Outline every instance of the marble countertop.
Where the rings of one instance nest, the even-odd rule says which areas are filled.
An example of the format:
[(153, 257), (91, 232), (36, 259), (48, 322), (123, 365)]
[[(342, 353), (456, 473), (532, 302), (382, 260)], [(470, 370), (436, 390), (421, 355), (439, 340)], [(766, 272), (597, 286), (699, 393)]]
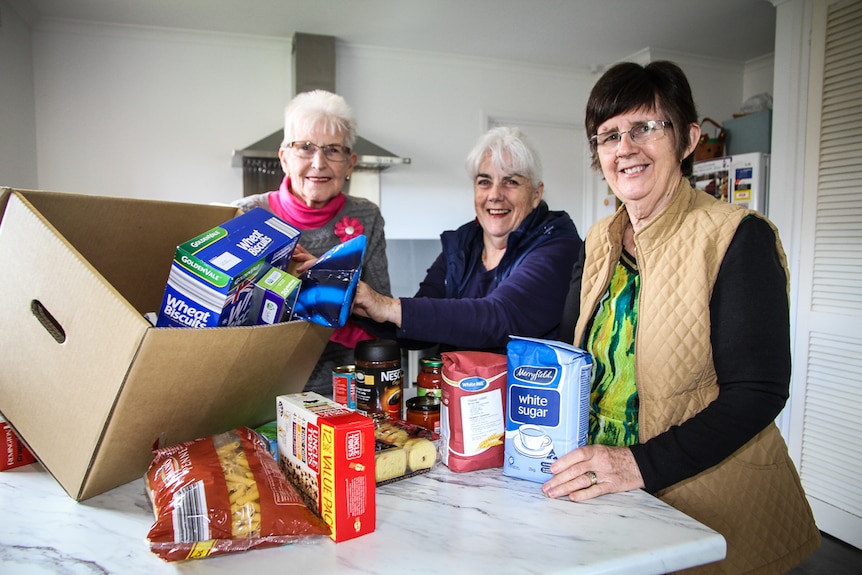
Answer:
[(642, 491), (613, 494), (580, 504), (543, 497), (539, 484), (503, 476), (499, 468), (466, 473), (453, 473), (440, 463), (429, 473), (378, 488), (376, 532), (338, 545), (327, 539), (179, 563), (166, 563), (150, 552), (145, 536), (153, 523), (153, 513), (140, 479), (79, 503), (70, 498), (56, 481), (37, 463), (0, 473), (0, 573), (6, 575), (56, 573), (82, 574), (237, 573), (365, 573), (369, 574), (452, 573), (658, 574), (718, 560), (725, 556), (725, 542), (722, 536)]

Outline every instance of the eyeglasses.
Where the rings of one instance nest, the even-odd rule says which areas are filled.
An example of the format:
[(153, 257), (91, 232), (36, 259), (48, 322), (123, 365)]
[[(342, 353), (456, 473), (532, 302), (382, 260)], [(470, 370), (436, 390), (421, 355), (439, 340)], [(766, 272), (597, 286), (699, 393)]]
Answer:
[(331, 161), (338, 162), (343, 162), (347, 160), (351, 151), (348, 147), (335, 144), (324, 145), (320, 146), (311, 142), (305, 141), (294, 141), (287, 145), (297, 157), (308, 159), (312, 158), (317, 154), (318, 150), (322, 150), (325, 158)]
[(665, 128), (672, 125), (671, 121), (656, 120), (634, 123), (628, 131), (610, 131), (597, 134), (590, 138), (591, 144), (606, 148), (616, 148), (622, 140), (623, 134), (628, 133), (633, 142), (637, 144), (643, 144), (658, 139), (664, 135)]

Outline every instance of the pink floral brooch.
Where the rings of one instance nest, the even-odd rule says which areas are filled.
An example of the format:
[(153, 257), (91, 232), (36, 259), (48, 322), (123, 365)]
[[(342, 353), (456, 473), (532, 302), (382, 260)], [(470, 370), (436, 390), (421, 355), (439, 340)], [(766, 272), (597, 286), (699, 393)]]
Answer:
[(345, 216), (340, 221), (335, 223), (335, 233), (340, 239), (342, 243), (363, 234), (364, 228), (360, 221), (358, 219)]

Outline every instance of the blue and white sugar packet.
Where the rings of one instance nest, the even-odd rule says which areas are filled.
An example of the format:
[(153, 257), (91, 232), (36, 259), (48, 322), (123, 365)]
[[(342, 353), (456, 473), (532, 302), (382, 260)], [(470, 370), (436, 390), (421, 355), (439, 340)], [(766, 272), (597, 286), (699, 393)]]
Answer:
[(551, 478), (550, 466), (556, 459), (576, 448), (586, 444), (587, 438), (592, 361), (590, 354), (574, 346), (557, 341), (511, 336), (507, 348), (507, 374), (506, 423), (503, 474), (509, 476), (543, 483)]

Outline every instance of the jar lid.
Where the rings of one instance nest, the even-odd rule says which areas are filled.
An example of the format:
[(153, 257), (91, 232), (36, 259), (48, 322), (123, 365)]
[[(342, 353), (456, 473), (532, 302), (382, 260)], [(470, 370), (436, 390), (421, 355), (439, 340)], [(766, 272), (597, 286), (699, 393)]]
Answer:
[(422, 396), (418, 396), (411, 398), (406, 401), (406, 406), (408, 410), (425, 411), (431, 412), (432, 411), (439, 411), (440, 407), (440, 400), (438, 397), (431, 395), (426, 395)]
[(420, 360), (421, 364), (425, 366), (437, 368), (442, 367), (442, 359), (438, 357), (431, 357), (429, 358), (424, 358)]
[(401, 358), (401, 351), (398, 343), (393, 340), (379, 339), (381, 340), (364, 340), (357, 343), (355, 349), (355, 359), (362, 361), (392, 361)]

